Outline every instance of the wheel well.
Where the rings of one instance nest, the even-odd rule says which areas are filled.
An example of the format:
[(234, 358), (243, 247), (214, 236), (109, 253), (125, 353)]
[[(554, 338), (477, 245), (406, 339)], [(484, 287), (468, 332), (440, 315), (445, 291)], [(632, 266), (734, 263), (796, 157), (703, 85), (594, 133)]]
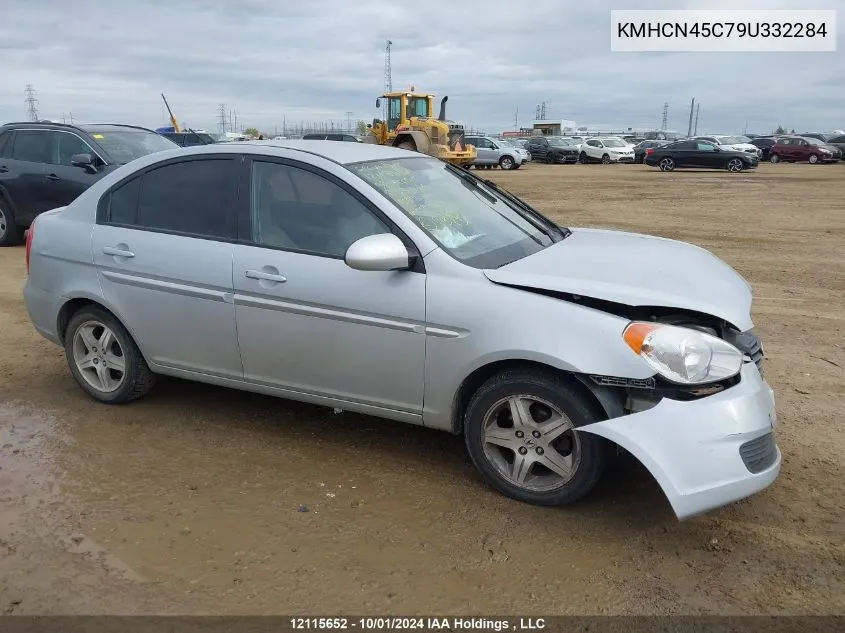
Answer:
[(57, 326), (57, 332), (60, 340), (63, 344), (69, 322), (75, 314), (84, 308), (92, 306), (102, 310), (108, 313), (118, 321), (122, 323), (120, 319), (112, 312), (107, 308), (98, 302), (84, 298), (76, 298), (65, 303), (61, 308), (59, 312)]
[(406, 134), (402, 134), (404, 135), (399, 135), (394, 139), (393, 146), (397, 147), (405, 142), (409, 142), (413, 144), (416, 149), (417, 145), (416, 142), (412, 135)]
[(467, 405), (475, 392), (490, 378), (505, 371), (519, 369), (550, 373), (567, 378), (574, 388), (578, 390), (587, 398), (601, 411), (607, 411), (598, 398), (580, 381), (571, 373), (540, 362), (515, 359), (492, 362), (479, 368), (465, 378), (457, 391), (453, 405), (453, 432), (460, 435), (463, 431), (463, 420)]

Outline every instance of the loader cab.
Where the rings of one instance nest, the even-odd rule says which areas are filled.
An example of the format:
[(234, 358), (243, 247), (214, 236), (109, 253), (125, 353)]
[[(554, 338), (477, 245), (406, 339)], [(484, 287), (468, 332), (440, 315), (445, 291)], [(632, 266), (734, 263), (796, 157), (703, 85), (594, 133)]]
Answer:
[(387, 99), (387, 129), (392, 132), (397, 126), (407, 124), (410, 117), (433, 117), (433, 95), (404, 92), (402, 93), (387, 93), (377, 100), (376, 107), (381, 108), (382, 99)]

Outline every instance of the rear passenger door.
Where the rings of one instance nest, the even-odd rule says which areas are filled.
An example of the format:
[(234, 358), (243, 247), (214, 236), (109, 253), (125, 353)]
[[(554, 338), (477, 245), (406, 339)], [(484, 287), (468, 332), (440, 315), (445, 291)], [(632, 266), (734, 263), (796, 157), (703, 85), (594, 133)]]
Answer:
[(101, 198), (92, 239), (93, 256), (106, 300), (132, 334), (147, 360), (166, 373), (193, 372), (239, 380), (243, 374), (235, 330), (232, 275), (233, 243), (237, 233), (237, 160), (232, 154), (191, 156), (158, 163), (119, 183)]
[(286, 159), (256, 157), (247, 163), (240, 189), (251, 194), (241, 210), (241, 243), (235, 246), (233, 270), (237, 327), (246, 381), (294, 392), (421, 415), (423, 399), (425, 354), (425, 273), (409, 271), (380, 272), (354, 270), (343, 261), (349, 245), (365, 236), (398, 231), (380, 211), (340, 179), (316, 166)]
[(48, 181), (46, 177), (46, 163), (48, 159), (50, 136), (49, 129), (19, 129), (14, 131), (4, 151), (5, 157), (0, 159), (0, 182), (11, 200), (16, 223), (21, 226), (28, 226), (36, 216), (50, 208)]

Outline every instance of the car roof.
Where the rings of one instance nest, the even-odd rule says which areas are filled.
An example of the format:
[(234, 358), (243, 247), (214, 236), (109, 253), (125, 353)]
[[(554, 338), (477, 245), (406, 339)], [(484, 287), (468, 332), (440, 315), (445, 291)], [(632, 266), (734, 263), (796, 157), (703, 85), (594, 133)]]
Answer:
[(340, 164), (348, 164), (367, 161), (414, 157), (429, 158), (427, 155), (389, 146), (385, 146), (369, 143), (343, 143), (335, 141), (321, 140), (272, 140), (266, 140), (197, 146), (188, 148), (180, 148), (181, 155), (192, 154), (228, 152), (239, 153), (248, 153), (251, 147), (260, 147), (270, 151), (274, 148), (297, 150), (319, 156)]

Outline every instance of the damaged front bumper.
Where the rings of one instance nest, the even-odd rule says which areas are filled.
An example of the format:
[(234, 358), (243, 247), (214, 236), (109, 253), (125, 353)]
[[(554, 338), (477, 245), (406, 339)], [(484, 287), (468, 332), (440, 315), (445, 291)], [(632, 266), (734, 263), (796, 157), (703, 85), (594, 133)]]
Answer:
[(774, 440), (774, 429), (777, 423), (773, 393), (754, 363), (743, 364), (738, 384), (717, 394), (690, 401), (682, 401), (665, 398), (650, 409), (580, 427), (578, 431), (593, 433), (612, 441), (635, 456), (650, 472), (661, 486), (678, 518), (682, 520), (746, 497), (766, 488), (778, 477), (781, 463), (781, 454)]

